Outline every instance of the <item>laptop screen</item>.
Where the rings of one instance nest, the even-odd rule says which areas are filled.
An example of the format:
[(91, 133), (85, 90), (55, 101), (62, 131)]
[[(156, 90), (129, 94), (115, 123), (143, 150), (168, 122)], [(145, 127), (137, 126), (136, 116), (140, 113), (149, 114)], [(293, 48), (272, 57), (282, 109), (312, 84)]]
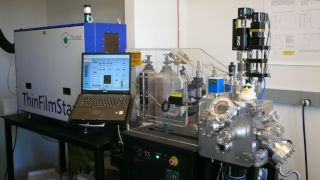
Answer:
[(88, 54), (84, 53), (82, 59), (82, 91), (85, 93), (91, 93), (89, 92), (96, 93), (130, 93), (130, 54)]

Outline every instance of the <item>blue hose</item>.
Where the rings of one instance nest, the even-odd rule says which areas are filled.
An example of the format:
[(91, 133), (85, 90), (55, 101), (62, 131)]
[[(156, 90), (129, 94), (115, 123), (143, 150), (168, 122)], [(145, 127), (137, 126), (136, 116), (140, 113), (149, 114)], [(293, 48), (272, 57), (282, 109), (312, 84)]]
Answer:
[(266, 82), (264, 77), (263, 80), (264, 86), (261, 92), (261, 89), (258, 95), (258, 99), (261, 100), (264, 95), (266, 87)]

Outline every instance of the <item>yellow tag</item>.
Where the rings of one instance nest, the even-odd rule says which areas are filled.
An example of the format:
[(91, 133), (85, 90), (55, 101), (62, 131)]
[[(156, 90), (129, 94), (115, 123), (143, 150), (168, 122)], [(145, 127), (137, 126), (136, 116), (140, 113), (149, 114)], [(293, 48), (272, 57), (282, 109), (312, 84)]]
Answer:
[(142, 64), (141, 52), (139, 51), (133, 51), (129, 52), (131, 55), (131, 66), (141, 66)]
[(265, 29), (250, 29), (250, 32), (265, 32)]
[(295, 51), (282, 51), (282, 54), (285, 55), (295, 55)]
[(48, 32), (44, 31), (42, 33), (43, 35), (47, 35), (45, 34)]
[(176, 97), (182, 97), (182, 93), (178, 92), (172, 92), (171, 96)]

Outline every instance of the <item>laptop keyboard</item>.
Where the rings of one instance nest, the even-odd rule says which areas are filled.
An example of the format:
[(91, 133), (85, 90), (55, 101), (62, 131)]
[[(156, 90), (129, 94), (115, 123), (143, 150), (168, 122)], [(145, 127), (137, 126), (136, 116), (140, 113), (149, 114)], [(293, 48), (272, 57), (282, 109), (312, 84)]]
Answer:
[(128, 98), (125, 96), (85, 96), (81, 99), (80, 103), (80, 107), (83, 108), (111, 108), (120, 109), (124, 107)]

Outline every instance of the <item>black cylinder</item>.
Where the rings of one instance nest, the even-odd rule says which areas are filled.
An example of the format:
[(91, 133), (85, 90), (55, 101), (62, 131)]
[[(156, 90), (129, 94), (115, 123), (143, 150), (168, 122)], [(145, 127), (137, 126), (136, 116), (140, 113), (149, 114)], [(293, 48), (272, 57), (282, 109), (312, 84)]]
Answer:
[(236, 68), (233, 62), (232, 61), (228, 67), (229, 71), (229, 76), (235, 76), (235, 68)]
[(236, 34), (237, 32), (236, 40), (236, 44), (238, 48), (238, 50), (244, 50), (248, 49), (248, 44), (250, 36), (249, 37), (250, 29), (248, 28), (238, 28)]
[(252, 21), (255, 22), (265, 22), (266, 21), (267, 13), (261, 12), (254, 12), (252, 16)]
[(251, 18), (254, 11), (253, 9), (245, 7), (241, 8), (238, 8), (238, 19), (249, 19)]

